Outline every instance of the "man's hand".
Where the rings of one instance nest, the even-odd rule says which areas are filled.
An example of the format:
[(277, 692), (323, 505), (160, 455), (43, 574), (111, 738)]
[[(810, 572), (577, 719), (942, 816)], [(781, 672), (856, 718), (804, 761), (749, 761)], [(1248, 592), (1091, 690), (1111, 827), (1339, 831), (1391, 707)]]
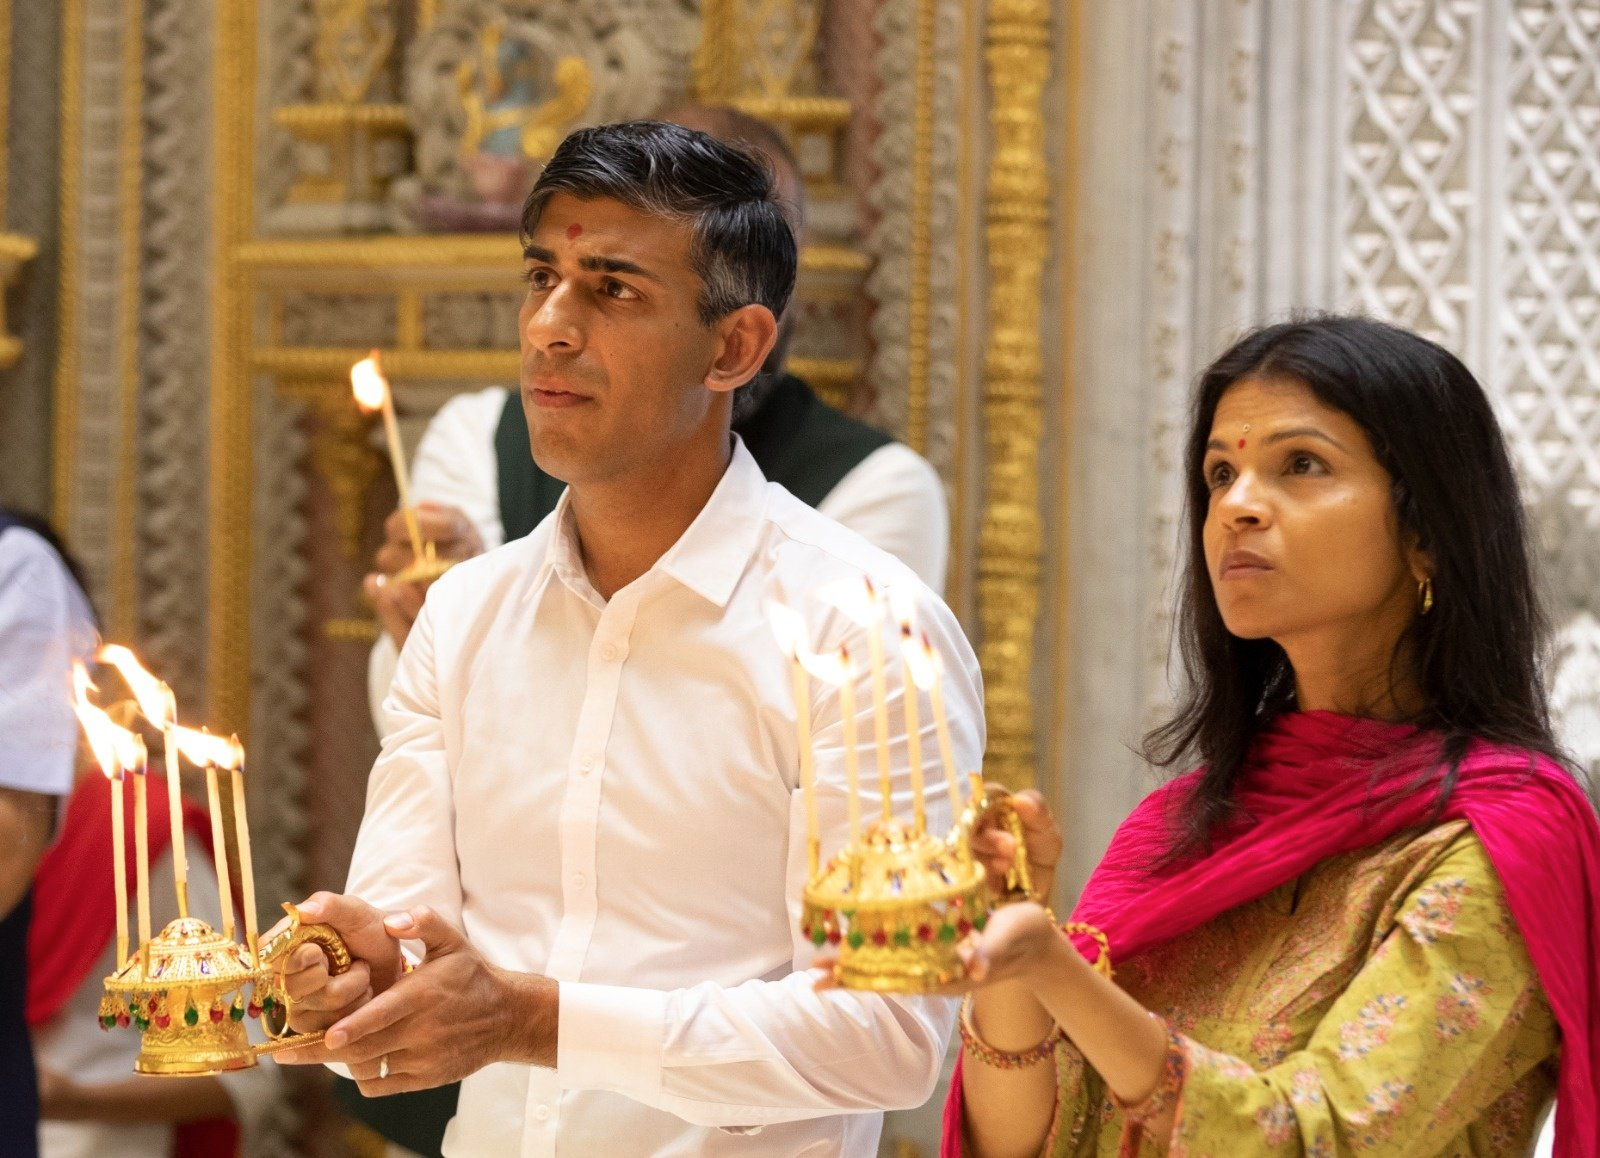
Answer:
[[(374, 572), (365, 577), (363, 587), (385, 629), (394, 639), (397, 646), (402, 646), (422, 606), (427, 584), (416, 582), (397, 582), (394, 577), (415, 561), (404, 511), (397, 508), (385, 521), (385, 541), (376, 554)], [(459, 561), (484, 553), (485, 548), (482, 539), (470, 519), (458, 508), (427, 502), (416, 504), (414, 511), (422, 537), (434, 544), (438, 558)]]
[[(290, 955), (285, 968), (285, 987), (290, 1000), (290, 1026), (299, 1033), (325, 1029), (392, 986), (400, 970), (399, 946), (384, 928), (382, 913), (358, 898), (319, 891), (299, 906), (302, 923), (325, 923), (335, 927), (355, 960), (348, 972), (336, 976), (329, 973), (324, 953), (317, 945), (302, 944)], [(283, 926), (283, 922), (260, 939), (265, 942)]]
[(427, 946), (424, 962), (416, 970), (333, 1025), (322, 1043), (278, 1053), (278, 1061), (291, 1064), (345, 1062), (365, 1096), (380, 1096), (435, 1087), (457, 1081), (492, 1063), (506, 1061), (545, 1066), (555, 1065), (558, 1015), (558, 984), (548, 978), (516, 973), (489, 965), (460, 931), (425, 906), (384, 919), (390, 937), (420, 940)]
[[(1056, 869), (1064, 848), (1063, 838), (1041, 794), (1037, 790), (1029, 789), (1010, 796), (1007, 801), (1015, 811), (1021, 823), (1031, 877), (1037, 901), (1048, 906)], [(998, 814), (992, 811), (973, 835), (970, 848), (985, 868), (992, 888), (1003, 892), (1006, 874), (1015, 862), (1016, 841), (1002, 826)]]

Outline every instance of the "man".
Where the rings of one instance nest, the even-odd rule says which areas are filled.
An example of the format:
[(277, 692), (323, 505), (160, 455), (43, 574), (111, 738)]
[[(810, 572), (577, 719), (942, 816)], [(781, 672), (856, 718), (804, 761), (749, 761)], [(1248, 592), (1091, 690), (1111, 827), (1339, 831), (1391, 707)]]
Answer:
[(58, 799), (72, 792), (78, 729), (71, 702), (71, 663), (92, 654), (95, 644), (93, 616), (79, 580), (47, 527), (34, 519), (0, 510), (0, 1154), (25, 1158), (37, 1153), (38, 1103), (36, 1072), (24, 1013), (27, 990), (27, 937), (31, 912), (31, 888), (37, 865), (55, 830)]
[[(960, 767), (976, 767), (984, 744), (977, 662), (949, 611), (904, 565), (767, 482), (729, 426), (734, 397), (768, 357), (794, 280), (796, 248), (765, 169), (752, 155), (681, 127), (638, 121), (573, 133), (549, 162), (526, 207), (521, 391), (534, 459), (568, 490), (531, 535), (459, 565), (434, 585), (409, 635), (386, 707), (389, 733), (374, 772), (346, 895), (317, 894), (303, 913), (341, 929), (359, 964), (331, 979), (317, 949), (297, 952), (288, 978), (296, 1029), (330, 1027), (327, 1039), (283, 1060), (345, 1062), (366, 1095), (384, 1095), (464, 1080), (446, 1154), (859, 1155), (875, 1151), (881, 1109), (921, 1105), (935, 1084), (954, 1010), (943, 1000), (815, 990), (811, 946), (795, 927), (807, 856), (793, 682), (767, 623), (774, 602), (803, 614), (810, 650), (863, 649), (862, 630), (813, 595), (824, 584), (888, 587), (908, 598), (949, 669), (946, 691)], [(818, 688), (810, 706), (823, 852), (843, 843), (847, 805), (839, 695)], [(856, 666), (857, 735), (872, 743), (871, 673)], [(895, 790), (907, 812), (904, 729), (894, 728)], [(903, 720), (900, 681), (890, 680), (891, 719)], [(406, 975), (399, 941), (426, 954)]]
[[(733, 424), (767, 478), (906, 563), (935, 591), (943, 591), (948, 548), (948, 516), (942, 483), (934, 469), (912, 449), (822, 403), (804, 381), (784, 371), (796, 310), (782, 317), (778, 339), (759, 376), (746, 390)], [(445, 559), (467, 558), (526, 534), (554, 507), (564, 484), (539, 469), (526, 452), (528, 435), (519, 395), (501, 387), (456, 396), (438, 411), (419, 445), (413, 467), (413, 488), (423, 529)], [(412, 561), (404, 516), (392, 514), (374, 571), (365, 586), (385, 628), (369, 661), (369, 702), (381, 736), (381, 705), (393, 676), (397, 653), (423, 601), (423, 586), (393, 581), (393, 576)], [(760, 152), (772, 164), (791, 229), (803, 236), (806, 206), (805, 187), (791, 151), (773, 126), (731, 108), (682, 105), (663, 113), (663, 119)]]

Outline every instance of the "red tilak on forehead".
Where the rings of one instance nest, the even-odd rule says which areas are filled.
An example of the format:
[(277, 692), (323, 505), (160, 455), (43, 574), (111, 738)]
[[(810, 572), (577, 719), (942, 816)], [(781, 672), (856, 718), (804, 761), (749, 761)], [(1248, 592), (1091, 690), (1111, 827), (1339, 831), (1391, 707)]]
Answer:
[(570, 225), (566, 231), (566, 235), (569, 240), (573, 240), (579, 237), (583, 233), (583, 228), (581, 224), (575, 222)]
[(1244, 449), (1246, 445), (1246, 441), (1244, 438), (1240, 438), (1238, 442), (1238, 449)]

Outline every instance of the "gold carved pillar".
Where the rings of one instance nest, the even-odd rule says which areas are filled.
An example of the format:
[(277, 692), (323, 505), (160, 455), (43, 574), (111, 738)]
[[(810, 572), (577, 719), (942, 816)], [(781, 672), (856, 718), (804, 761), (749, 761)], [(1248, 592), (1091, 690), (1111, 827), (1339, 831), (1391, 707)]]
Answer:
[(985, 211), (990, 286), (987, 306), (989, 343), (983, 366), (982, 406), (987, 454), (987, 486), (981, 528), (977, 595), (983, 632), (980, 659), (985, 681), (989, 740), (985, 774), (1018, 788), (1034, 782), (1035, 741), (1031, 684), (1041, 569), (1042, 528), (1039, 504), (1038, 448), (1042, 430), (1041, 367), (1041, 302), (1044, 268), (1049, 247), (1049, 184), (1045, 158), (1042, 97), (1050, 69), (1050, 0), (989, 0), (985, 45), (991, 100), (989, 115), (993, 143)]
[[(33, 239), (5, 231), (0, 233), (0, 368), (10, 367), (18, 361), (22, 349), (20, 341), (9, 332), (5, 319), (3, 290), (14, 282), (23, 265), (37, 254), (37, 244)], [(9, 121), (10, 64), (11, 58), (11, 0), (0, 0), (0, 230), (5, 229), (6, 209)]]

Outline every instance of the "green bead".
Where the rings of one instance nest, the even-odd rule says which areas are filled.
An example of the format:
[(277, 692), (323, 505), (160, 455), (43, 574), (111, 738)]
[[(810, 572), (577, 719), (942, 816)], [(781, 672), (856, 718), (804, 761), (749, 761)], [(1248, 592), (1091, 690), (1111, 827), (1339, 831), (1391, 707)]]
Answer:
[(940, 928), (938, 934), (940, 940), (946, 942), (950, 942), (954, 940), (956, 936), (956, 929), (952, 926), (947, 924)]
[(263, 997), (260, 1004), (263, 1012), (270, 1013), (274, 1009), (276, 1002), (272, 996), (268, 995)]
[(241, 1004), (235, 1003), (230, 1007), (229, 1014), (230, 1018), (236, 1022), (241, 1021), (244, 1017), (245, 1012), (244, 1008)]
[(981, 932), (986, 926), (988, 918), (987, 914), (980, 912), (974, 919), (972, 923), (975, 929)]
[(826, 931), (821, 924), (813, 926), (810, 939), (815, 945), (819, 947), (825, 943), (827, 936)]
[(183, 1017), (186, 1025), (193, 1027), (198, 1024), (199, 1016), (199, 1011), (195, 1006), (191, 1005), (185, 1010)]
[(896, 945), (904, 947), (910, 945), (911, 935), (909, 930), (903, 928), (896, 931), (894, 938)]
[(148, 1030), (150, 1023), (148, 1018), (141, 1014), (135, 1016), (133, 1019), (135, 1027), (141, 1032)]
[(113, 1014), (104, 1014), (99, 1019), (101, 1025), (106, 1029), (110, 1029), (116, 1025), (116, 1016)]
[(847, 938), (849, 944), (852, 949), (859, 949), (864, 942), (864, 935), (858, 930), (852, 929)]

